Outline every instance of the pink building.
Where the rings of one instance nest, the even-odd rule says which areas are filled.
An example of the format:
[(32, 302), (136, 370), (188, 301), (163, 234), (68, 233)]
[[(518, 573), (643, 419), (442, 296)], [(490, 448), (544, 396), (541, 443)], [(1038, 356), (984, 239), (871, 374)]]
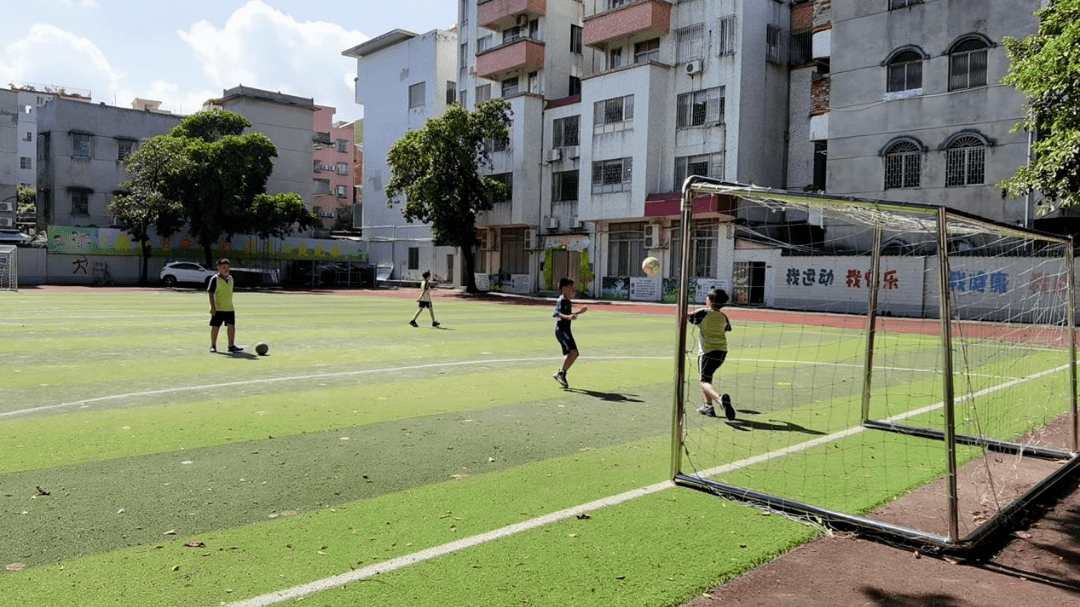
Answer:
[(354, 141), (354, 123), (333, 123), (335, 108), (326, 106), (316, 106), (314, 117), (314, 170), (313, 177), (316, 183), (312, 206), (322, 219), (324, 229), (333, 229), (337, 217), (345, 217), (349, 228), (352, 224), (353, 205), (357, 202), (354, 192), (355, 188), (356, 153)]

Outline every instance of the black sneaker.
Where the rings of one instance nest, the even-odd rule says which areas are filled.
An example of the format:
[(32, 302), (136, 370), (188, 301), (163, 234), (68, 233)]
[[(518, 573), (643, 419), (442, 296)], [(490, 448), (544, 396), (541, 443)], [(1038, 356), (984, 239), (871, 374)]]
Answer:
[(723, 407), (726, 419), (730, 421), (735, 420), (736, 416), (736, 412), (731, 403), (731, 397), (727, 394), (721, 394), (721, 403)]
[(569, 388), (565, 373), (557, 372), (552, 377), (564, 388)]
[(697, 409), (697, 413), (701, 414), (707, 417), (716, 417), (715, 412), (712, 405), (705, 403)]
[(216, 346), (211, 346), (209, 349), (209, 353), (217, 353), (217, 349)]
[(414, 321), (416, 320), (410, 320), (409, 323), (412, 327), (418, 327), (418, 324)]
[(440, 326), (440, 323), (438, 322), (432, 322), (432, 327), (436, 327), (436, 328)]
[(233, 345), (230, 345), (227, 350), (231, 353), (241, 352), (245, 349), (244, 348), (237, 346)]

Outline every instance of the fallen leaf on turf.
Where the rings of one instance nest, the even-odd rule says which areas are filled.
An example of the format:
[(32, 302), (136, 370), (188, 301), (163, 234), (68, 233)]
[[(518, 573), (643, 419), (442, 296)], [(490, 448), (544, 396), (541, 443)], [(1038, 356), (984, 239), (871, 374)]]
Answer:
[(591, 519), (591, 516), (587, 513), (579, 513), (576, 517), (577, 519), (582, 520), (587, 520)]
[(180, 567), (179, 565), (176, 565), (172, 567), (172, 571), (175, 571), (173, 572), (179, 571)]
[(50, 492), (43, 489), (39, 486), (36, 487), (39, 495), (47, 496), (52, 494)]
[(176, 535), (176, 533), (177, 533), (175, 529), (171, 529), (173, 530), (169, 530), (163, 533), (165, 535)]
[(200, 541), (191, 541), (184, 543), (184, 547), (199, 548), (205, 547), (205, 543)]

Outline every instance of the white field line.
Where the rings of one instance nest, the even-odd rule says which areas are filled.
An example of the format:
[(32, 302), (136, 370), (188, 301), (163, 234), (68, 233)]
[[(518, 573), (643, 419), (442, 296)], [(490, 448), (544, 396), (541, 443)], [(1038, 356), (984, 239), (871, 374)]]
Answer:
[[(226, 607), (263, 607), (298, 599), (419, 563), (570, 518), (581, 513), (621, 504), (630, 500), (662, 491), (675, 486), (670, 480), (601, 499), (442, 545), (320, 580), (227, 604)], [(698, 476), (706, 477), (733, 471), (802, 451), (855, 435), (866, 430), (862, 425), (816, 439), (700, 472)], [(1065, 370), (1068, 365), (1058, 367), (955, 398), (958, 401), (966, 401)], [(888, 418), (886, 422), (896, 422), (942, 408), (944, 403), (941, 402)]]
[[(446, 362), (407, 366), (291, 376), (264, 378), (190, 386), (165, 388), (161, 389), (103, 396), (0, 413), (0, 420), (54, 409), (67, 408), (117, 400), (175, 393), (217, 389), (221, 388), (261, 384), (365, 375), (442, 367), (451, 367), (471, 365), (544, 361), (549, 359), (526, 358), (510, 359), (498, 359)], [(669, 360), (671, 356), (597, 356), (589, 358), (595, 360)], [(561, 356), (550, 360), (562, 360)]]

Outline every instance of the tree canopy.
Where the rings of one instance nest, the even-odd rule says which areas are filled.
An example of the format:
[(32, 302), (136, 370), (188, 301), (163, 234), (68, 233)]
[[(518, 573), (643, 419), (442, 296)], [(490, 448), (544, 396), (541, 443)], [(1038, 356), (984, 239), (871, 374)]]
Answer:
[(1033, 191), (1041, 191), (1049, 204), (1044, 204), (1039, 211), (1044, 214), (1057, 208), (1070, 208), (1080, 205), (1080, 0), (1053, 0), (1050, 4), (1035, 13), (1040, 20), (1038, 32), (1021, 41), (1011, 38), (1002, 40), (1012, 62), (1003, 83), (1011, 85), (1027, 96), (1027, 115), (1014, 129), (1036, 133), (1031, 152), (1033, 159), (1000, 185), (1013, 196), (1020, 196)]
[(163, 236), (177, 231), (175, 211), (180, 210), (182, 222), (203, 251), (206, 264), (212, 265), (212, 250), (218, 239), (244, 233), (254, 233), (263, 237), (282, 236), (291, 232), (294, 225), (303, 230), (318, 225), (318, 215), (306, 209), (302, 197), (293, 193), (269, 195), (264, 192), (278, 150), (266, 135), (256, 132), (243, 133), (251, 124), (244, 116), (221, 110), (207, 110), (187, 117), (167, 134), (146, 140), (127, 160), (133, 179), (124, 185), (131, 193), (118, 197), (120, 204), (114, 206), (134, 236), (143, 240), (145, 230), (152, 224)]
[(480, 103), (471, 113), (458, 104), (451, 105), (440, 117), (429, 120), (422, 129), (408, 132), (389, 151), (387, 159), (392, 175), (385, 189), (389, 206), (405, 201), (401, 211), (407, 222), (419, 221), (430, 224), (435, 244), (460, 247), (463, 256), (466, 288), (471, 294), (477, 291), (474, 278), (474, 248), (478, 243), (476, 227), (476, 214), (490, 209), (506, 195), (506, 184), (480, 173), (480, 168), (492, 166), (486, 142), (507, 143), (509, 139), (510, 110), (509, 103), (501, 98)]

